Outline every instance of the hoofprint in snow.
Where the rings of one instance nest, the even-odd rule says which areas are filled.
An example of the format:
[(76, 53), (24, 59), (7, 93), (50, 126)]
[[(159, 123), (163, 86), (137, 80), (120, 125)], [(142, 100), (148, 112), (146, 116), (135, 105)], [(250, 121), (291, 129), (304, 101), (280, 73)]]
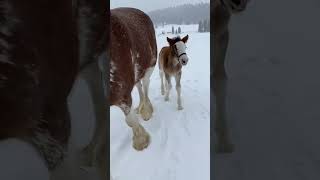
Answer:
[[(182, 26), (178, 25), (167, 25), (156, 29), (158, 53), (163, 46), (168, 46), (166, 38), (175, 36), (171, 34), (161, 34), (163, 30), (170, 33), (172, 26), (176, 29), (180, 26), (182, 31), (180, 35), (182, 38), (189, 33), (189, 39), (187, 43), (187, 53), (189, 57), (189, 62), (182, 70), (182, 77), (181, 81), (182, 91), (182, 105), (184, 109), (180, 111), (177, 110), (177, 95), (174, 78), (172, 79), (173, 87), (170, 94), (170, 101), (164, 102), (164, 96), (161, 95), (159, 69), (157, 64), (151, 78), (149, 92), (149, 96), (154, 108), (154, 113), (152, 118), (148, 121), (144, 122), (140, 116), (139, 120), (150, 134), (151, 138), (151, 143), (148, 148), (140, 152), (133, 149), (132, 144), (132, 130), (127, 126), (123, 112), (118, 108), (114, 106), (110, 107), (110, 117), (111, 121), (110, 126), (110, 142), (111, 172), (115, 180), (204, 180), (210, 180), (210, 174), (210, 103), (210, 33), (197, 33), (197, 25), (186, 25)], [(132, 93), (134, 107), (138, 107), (139, 99), (138, 91), (135, 87)]]

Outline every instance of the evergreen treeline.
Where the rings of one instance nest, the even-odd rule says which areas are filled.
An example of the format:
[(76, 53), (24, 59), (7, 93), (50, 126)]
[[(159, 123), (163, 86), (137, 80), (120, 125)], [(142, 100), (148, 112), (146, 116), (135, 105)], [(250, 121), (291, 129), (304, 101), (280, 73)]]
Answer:
[(199, 25), (198, 28), (198, 32), (210, 32), (210, 20), (208, 19), (203, 19), (205, 20), (200, 20), (198, 24)]
[(202, 3), (198, 4), (189, 4), (183, 5), (152, 11), (148, 13), (148, 14), (152, 20), (155, 25), (174, 24), (198, 24), (198, 22), (204, 19), (209, 19), (210, 15), (210, 4), (208, 3)]

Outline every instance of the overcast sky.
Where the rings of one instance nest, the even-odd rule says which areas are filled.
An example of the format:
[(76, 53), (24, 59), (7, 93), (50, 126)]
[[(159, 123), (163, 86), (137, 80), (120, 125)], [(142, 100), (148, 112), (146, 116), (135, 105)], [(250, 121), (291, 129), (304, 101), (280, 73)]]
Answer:
[(210, 0), (111, 0), (110, 3), (111, 9), (118, 7), (132, 7), (137, 8), (143, 11), (148, 12), (153, 10), (165, 8), (177, 5), (192, 3), (193, 4), (197, 3), (204, 2), (208, 3)]

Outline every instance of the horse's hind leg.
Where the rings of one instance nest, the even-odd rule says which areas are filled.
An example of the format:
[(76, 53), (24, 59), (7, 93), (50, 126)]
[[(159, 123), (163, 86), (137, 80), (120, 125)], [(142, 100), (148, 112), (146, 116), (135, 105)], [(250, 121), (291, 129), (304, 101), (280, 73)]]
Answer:
[(182, 72), (180, 72), (175, 75), (176, 85), (176, 89), (178, 97), (177, 98), (178, 110), (182, 110), (183, 109), (181, 101), (181, 83), (180, 83)]
[(132, 98), (130, 94), (128, 98), (126, 101), (121, 104), (119, 106), (126, 116), (126, 122), (128, 125), (128, 126), (132, 128), (133, 132), (133, 146), (136, 150), (140, 151), (148, 147), (148, 146), (150, 142), (150, 137), (149, 135), (144, 128), (139, 122), (137, 114), (134, 111), (131, 106), (132, 106)]
[(154, 67), (149, 67), (151, 68), (148, 68), (142, 80), (143, 90), (143, 100), (142, 105), (140, 109), (140, 113), (143, 119), (145, 120), (149, 120), (151, 117), (153, 112), (153, 108), (148, 95), (150, 80), (150, 78), (154, 69)]

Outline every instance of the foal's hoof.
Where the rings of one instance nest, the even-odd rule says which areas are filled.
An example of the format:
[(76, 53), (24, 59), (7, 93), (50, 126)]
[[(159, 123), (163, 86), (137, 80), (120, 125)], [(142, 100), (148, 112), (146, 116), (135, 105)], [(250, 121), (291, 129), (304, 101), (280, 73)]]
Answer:
[(216, 153), (222, 154), (223, 153), (233, 153), (235, 148), (234, 145), (235, 144), (216, 144), (215, 149)]
[(165, 101), (169, 101), (169, 97), (165, 97), (164, 101), (165, 99)]
[(141, 151), (146, 148), (147, 148), (150, 143), (150, 136), (140, 124), (139, 128), (136, 129), (134, 133), (133, 140), (133, 148), (137, 150), (137, 151)]
[(183, 110), (183, 107), (182, 106), (178, 106), (178, 110)]

